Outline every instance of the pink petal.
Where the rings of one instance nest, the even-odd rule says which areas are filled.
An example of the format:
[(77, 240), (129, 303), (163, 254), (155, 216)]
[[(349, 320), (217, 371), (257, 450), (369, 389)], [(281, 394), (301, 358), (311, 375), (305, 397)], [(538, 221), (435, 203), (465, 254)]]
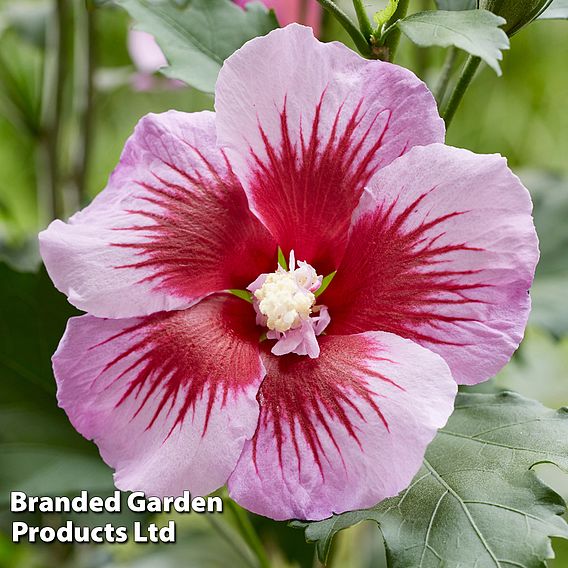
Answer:
[(261, 273), (271, 271), (276, 257), (276, 246), (265, 229), (249, 212), (244, 192), (221, 151), (216, 148), (214, 114), (206, 112), (189, 114), (171, 111), (160, 115), (149, 115), (141, 120), (127, 144), (106, 189), (85, 209), (75, 215), (66, 223), (56, 220), (40, 236), (41, 253), (50, 275), (58, 289), (65, 293), (72, 304), (96, 316), (117, 318), (145, 315), (159, 311), (184, 308), (213, 292), (231, 288), (243, 288)]
[(387, 333), (372, 332), (353, 336), (327, 336), (320, 340), (321, 354), (317, 360), (292, 355), (266, 359), (267, 375), (260, 389), (261, 414), (257, 431), (252, 441), (247, 442), (235, 470), (229, 480), (229, 490), (232, 497), (249, 510), (279, 520), (294, 518), (314, 520), (326, 518), (332, 514), (371, 506), (383, 499), (395, 495), (407, 486), (420, 467), (426, 447), (452, 412), (456, 387), (449, 370), (442, 358), (412, 342)]
[(161, 313), (143, 318), (124, 320), (103, 320), (88, 315), (71, 319), (64, 337), (53, 359), (60, 406), (64, 408), (75, 428), (84, 436), (95, 441), (104, 460), (116, 470), (115, 481), (117, 487), (124, 490), (140, 490), (155, 496), (180, 495), (184, 489), (200, 495), (211, 492), (224, 484), (235, 465), (244, 443), (254, 434), (259, 412), (256, 396), (264, 371), (258, 352), (258, 334), (254, 325), (254, 315), (249, 305), (236, 298), (214, 296), (187, 310)]
[(528, 192), (508, 168), (504, 159), (496, 155), (476, 155), (470, 152), (441, 145), (413, 149), (374, 177), (355, 217), (347, 252), (334, 280), (321, 301), (330, 307), (331, 323), (327, 333), (348, 334), (371, 330), (387, 331), (409, 338), (443, 356), (458, 383), (474, 384), (494, 376), (510, 358), (522, 339), (530, 308), (529, 290), (538, 258), (538, 243), (531, 215), (532, 204)]
[(423, 83), (407, 70), (384, 62), (365, 60), (340, 43), (323, 44), (316, 40), (311, 29), (294, 24), (249, 42), (227, 60), (219, 76), (216, 92), (217, 125), (220, 143), (225, 146), (247, 193), (252, 208), (269, 229), (286, 254), (293, 248), (298, 259), (309, 262), (321, 273), (332, 272), (344, 252), (351, 215), (365, 186), (374, 173), (413, 146), (444, 141), (444, 128), (432, 96)]

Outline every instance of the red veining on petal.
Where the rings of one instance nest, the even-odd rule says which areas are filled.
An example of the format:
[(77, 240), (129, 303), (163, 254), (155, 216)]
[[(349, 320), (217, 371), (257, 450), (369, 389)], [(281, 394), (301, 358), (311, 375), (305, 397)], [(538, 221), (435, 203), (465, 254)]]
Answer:
[[(480, 270), (460, 270), (452, 268), (452, 263), (460, 252), (480, 253), (484, 250), (470, 246), (465, 241), (446, 244), (439, 243), (445, 235), (444, 223), (467, 215), (469, 211), (456, 211), (433, 218), (428, 218), (428, 212), (421, 211), (424, 199), (437, 188), (422, 194), (400, 212), (394, 215), (397, 202), (379, 205), (375, 213), (365, 213), (354, 225), (344, 261), (324, 299), (333, 317), (329, 332), (341, 334), (377, 330), (390, 332), (416, 341), (458, 346), (464, 344), (451, 341), (451, 326), (478, 321), (473, 318), (443, 312), (446, 307), (485, 303), (475, 297), (475, 291), (490, 286), (479, 278)], [(411, 230), (405, 224), (415, 214), (425, 218)], [(446, 338), (440, 338), (440, 329), (450, 329)], [(445, 264), (449, 265), (447, 270), (440, 268)]]
[[(261, 411), (257, 432), (253, 440), (253, 457), (256, 468), (257, 460), (259, 430), (272, 427), (281, 468), (283, 464), (282, 452), (284, 444), (292, 442), (300, 470), (302, 455), (298, 438), (305, 441), (323, 477), (324, 473), (323, 460), (332, 458), (327, 456), (321, 440), (322, 434), (328, 437), (341, 458), (341, 450), (334, 437), (333, 427), (343, 428), (357, 443), (363, 452), (356, 427), (348, 414), (353, 413), (361, 420), (365, 420), (361, 411), (362, 406), (369, 406), (388, 431), (389, 426), (371, 389), (370, 381), (384, 382), (402, 390), (394, 381), (372, 368), (373, 362), (397, 363), (377, 354), (381, 348), (376, 343), (362, 337), (350, 337), (349, 349), (343, 348), (343, 338), (322, 338), (322, 351), (318, 359), (290, 355), (275, 357), (268, 355), (265, 359), (267, 374), (258, 394)], [(374, 390), (381, 389), (373, 385)]]
[(236, 298), (221, 296), (208, 299), (187, 310), (160, 313), (136, 320), (136, 323), (91, 348), (95, 349), (112, 342), (127, 339), (128, 348), (105, 365), (96, 380), (105, 375), (117, 373), (107, 387), (115, 389), (118, 383), (123, 391), (115, 406), (120, 407), (127, 399), (134, 398), (139, 404), (133, 419), (150, 403), (157, 401), (156, 408), (147, 426), (149, 430), (158, 419), (167, 419), (175, 408), (176, 413), (169, 433), (184, 422), (188, 413), (195, 411), (196, 405), (206, 397), (206, 412), (203, 435), (206, 431), (214, 403), (220, 396), (222, 407), (226, 404), (230, 393), (236, 394), (246, 388), (261, 375), (258, 347), (258, 336), (250, 306)]
[(212, 292), (232, 288), (243, 288), (260, 273), (267, 271), (272, 267), (276, 252), (276, 245), (266, 230), (250, 212), (242, 187), (225, 158), (225, 168), (221, 172), (198, 149), (186, 143), (187, 151), (196, 153), (201, 166), (187, 172), (173, 163), (162, 161), (160, 170), (151, 172), (153, 181), (136, 180), (141, 190), (139, 207), (128, 212), (146, 220), (133, 225), (116, 229), (127, 239), (130, 233), (138, 238), (136, 242), (114, 242), (113, 246), (133, 249), (133, 263), (115, 267), (121, 269), (145, 269), (146, 274), (139, 281), (156, 281), (156, 287), (178, 296), (194, 299)]
[(323, 123), (327, 96), (325, 90), (314, 111), (310, 133), (307, 137), (301, 124), (298, 144), (293, 138), (289, 122), (286, 99), (280, 112), (280, 143), (276, 145), (262, 127), (258, 125), (264, 144), (266, 158), (258, 156), (251, 148), (252, 159), (250, 181), (250, 190), (254, 206), (286, 254), (294, 248), (298, 258), (305, 260), (326, 273), (336, 269), (345, 245), (351, 217), (366, 184), (379, 166), (378, 152), (389, 129), (390, 110), (384, 109), (371, 116), (361, 100), (351, 115), (347, 117), (342, 104), (337, 111), (325, 140)]

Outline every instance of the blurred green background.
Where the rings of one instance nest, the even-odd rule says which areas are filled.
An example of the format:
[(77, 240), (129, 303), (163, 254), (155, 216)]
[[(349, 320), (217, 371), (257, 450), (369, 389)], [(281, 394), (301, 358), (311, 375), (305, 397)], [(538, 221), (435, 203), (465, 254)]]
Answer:
[[(93, 446), (76, 434), (56, 404), (50, 361), (68, 317), (75, 312), (55, 290), (39, 264), (35, 235), (55, 216), (66, 217), (102, 190), (134, 125), (144, 114), (171, 109), (194, 111), (213, 108), (213, 97), (187, 88), (173, 88), (164, 78), (154, 77), (150, 90), (136, 90), (137, 73), (126, 47), (130, 22), (126, 14), (102, 1), (88, 13), (81, 1), (40, 1), (0, 0), (0, 567), (104, 567), (251, 566), (251, 554), (234, 529), (235, 519), (229, 512), (214, 520), (193, 516), (179, 518), (178, 546), (92, 545), (13, 545), (10, 538), (11, 517), (6, 511), (9, 490), (17, 488), (35, 494), (70, 494), (83, 488), (102, 494), (112, 490), (112, 477)], [(448, 133), (448, 143), (478, 152), (503, 154), (534, 195), (536, 225), (541, 239), (542, 258), (533, 293), (535, 307), (526, 338), (514, 360), (487, 388), (511, 388), (555, 408), (568, 403), (568, 114), (568, 22), (535, 22), (512, 39), (510, 52), (505, 54), (501, 79), (485, 66), (472, 85)], [(274, 566), (315, 566), (313, 546), (304, 543), (302, 532), (256, 517), (254, 522), (264, 540)], [(334, 546), (335, 566), (376, 567), (383, 565), (380, 533), (369, 523), (343, 533)], [(433, 88), (437, 82), (445, 51), (417, 48), (403, 38), (397, 62), (411, 68)], [(568, 499), (568, 480), (552, 467), (540, 474)], [(351, 42), (338, 25), (325, 17), (322, 38)], [(568, 544), (555, 541), (556, 559), (548, 565), (568, 568)], [(434, 8), (429, 1), (411, 0), (411, 11)], [(51, 516), (34, 520), (56, 526), (62, 519)], [(383, 7), (384, 2), (369, 2), (369, 11)], [(98, 516), (80, 522), (104, 525)], [(131, 523), (133, 515), (126, 515), (115, 524)]]

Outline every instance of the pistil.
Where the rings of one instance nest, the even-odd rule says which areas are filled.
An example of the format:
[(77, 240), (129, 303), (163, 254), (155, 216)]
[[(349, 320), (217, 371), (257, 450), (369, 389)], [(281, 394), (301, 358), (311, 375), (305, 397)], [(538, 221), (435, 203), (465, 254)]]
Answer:
[(247, 289), (253, 293), (253, 302), (257, 315), (257, 323), (268, 328), (267, 338), (278, 340), (271, 352), (278, 355), (293, 353), (315, 357), (319, 356), (319, 347), (316, 336), (322, 333), (330, 320), (326, 307), (322, 305), (315, 305), (316, 299), (315, 293), (322, 285), (322, 278), (310, 264), (300, 261), (297, 268), (293, 250), (290, 255), (289, 271), (279, 266), (274, 273), (260, 275)]

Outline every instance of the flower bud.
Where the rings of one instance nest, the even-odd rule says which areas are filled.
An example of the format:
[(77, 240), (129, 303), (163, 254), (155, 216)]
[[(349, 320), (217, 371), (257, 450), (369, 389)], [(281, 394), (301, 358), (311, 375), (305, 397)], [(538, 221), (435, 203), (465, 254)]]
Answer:
[(514, 35), (515, 33), (538, 17), (548, 6), (552, 0), (478, 0), (477, 4), (479, 9), (486, 9), (506, 19), (506, 23), (503, 27), (504, 31), (510, 36)]

